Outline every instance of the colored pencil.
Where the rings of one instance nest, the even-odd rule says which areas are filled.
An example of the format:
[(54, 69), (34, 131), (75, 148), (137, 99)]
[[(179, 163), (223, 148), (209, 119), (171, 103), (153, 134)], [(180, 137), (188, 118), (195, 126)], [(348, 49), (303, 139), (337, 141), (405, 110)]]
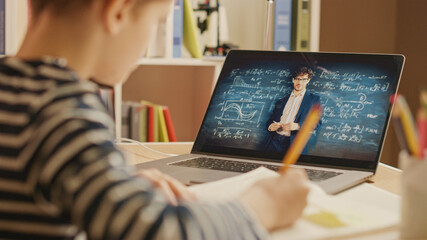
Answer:
[(427, 150), (427, 111), (422, 108), (420, 108), (417, 117), (417, 123), (419, 135), (419, 155), (421, 159), (424, 159), (425, 155), (425, 151)]
[(415, 122), (408, 105), (403, 95), (398, 95), (396, 101), (396, 105), (400, 110), (400, 117), (402, 122), (403, 130), (404, 130), (410, 153), (411, 154), (415, 156), (419, 156), (419, 149), (418, 136)]
[(420, 93), (420, 102), (421, 106), (417, 117), (418, 124), (417, 122), (419, 133), (420, 151), (420, 155), (423, 160), (426, 155), (427, 149), (427, 89), (423, 89)]
[(396, 107), (395, 109), (392, 116), (393, 125), (398, 141), (401, 148), (402, 149), (409, 153), (409, 148), (407, 143), (405, 134), (403, 128), (400, 118), (400, 116), (394, 113), (398, 111)]
[(404, 132), (401, 120), (401, 112), (399, 107), (396, 103), (397, 94), (390, 96), (390, 102), (395, 105), (394, 106), (391, 116), (393, 123), (394, 128), (399, 144), (401, 148), (402, 149), (409, 153), (409, 148), (408, 144), (406, 140), (405, 132)]
[(424, 108), (424, 109), (427, 113), (427, 89), (423, 89), (425, 90), (421, 90), (420, 97), (420, 103), (422, 108)]
[(312, 133), (319, 121), (321, 117), (321, 108), (320, 104), (315, 104), (311, 109), (296, 137), (293, 143), (287, 152), (282, 161), (284, 165), (280, 168), (279, 172), (284, 173), (290, 165), (295, 164), (304, 148)]

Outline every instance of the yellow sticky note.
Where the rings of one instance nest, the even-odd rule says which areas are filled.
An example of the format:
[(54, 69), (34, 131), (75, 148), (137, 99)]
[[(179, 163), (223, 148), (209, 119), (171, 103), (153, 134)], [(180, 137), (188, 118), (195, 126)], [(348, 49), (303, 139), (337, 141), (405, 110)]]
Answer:
[(303, 217), (305, 219), (317, 225), (319, 225), (323, 227), (334, 228), (343, 227), (347, 225), (339, 219), (335, 214), (323, 210), (319, 211), (319, 212), (307, 215)]

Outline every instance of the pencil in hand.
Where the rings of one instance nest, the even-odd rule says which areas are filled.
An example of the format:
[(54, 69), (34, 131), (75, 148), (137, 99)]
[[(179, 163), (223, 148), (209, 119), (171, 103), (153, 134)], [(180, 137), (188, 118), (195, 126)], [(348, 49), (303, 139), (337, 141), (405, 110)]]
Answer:
[(317, 125), (321, 117), (321, 108), (320, 104), (315, 104), (311, 109), (296, 137), (293, 143), (285, 155), (282, 161), (284, 165), (280, 168), (279, 173), (284, 173), (290, 165), (295, 164), (308, 141), (313, 131)]

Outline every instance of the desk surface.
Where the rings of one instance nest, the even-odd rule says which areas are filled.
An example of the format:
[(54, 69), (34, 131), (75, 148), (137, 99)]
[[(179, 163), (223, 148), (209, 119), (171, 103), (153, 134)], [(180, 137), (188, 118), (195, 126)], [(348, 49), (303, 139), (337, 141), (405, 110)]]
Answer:
[[(384, 164), (380, 163), (375, 176), (367, 182), (392, 193), (400, 195), (401, 191), (400, 183), (401, 179), (401, 170), (389, 166)], [(157, 153), (145, 148), (141, 145), (137, 144), (120, 144), (120, 148), (128, 155), (128, 158), (131, 164), (135, 164), (166, 157), (166, 155), (159, 153)], [(177, 143), (145, 143), (144, 145), (159, 152), (171, 154), (183, 154), (190, 153), (193, 142), (179, 142)], [(393, 226), (386, 229), (376, 230), (372, 232), (360, 233), (350, 237), (345, 237), (346, 240), (358, 240), (395, 239), (399, 239), (399, 234), (397, 226)], [(330, 240), (342, 239), (344, 238), (331, 238)]]
[[(401, 189), (400, 185), (401, 179), (401, 170), (389, 166), (384, 164), (380, 163), (378, 167), (377, 171), (374, 177), (370, 180), (368, 182), (380, 188), (395, 194), (401, 195)], [(120, 147), (129, 155), (128, 159), (134, 164), (153, 160), (166, 157), (165, 155), (151, 151), (138, 144), (120, 144)], [(192, 142), (180, 142), (176, 143), (146, 143), (145, 145), (152, 149), (165, 153), (172, 154), (183, 154), (190, 153), (192, 146)]]

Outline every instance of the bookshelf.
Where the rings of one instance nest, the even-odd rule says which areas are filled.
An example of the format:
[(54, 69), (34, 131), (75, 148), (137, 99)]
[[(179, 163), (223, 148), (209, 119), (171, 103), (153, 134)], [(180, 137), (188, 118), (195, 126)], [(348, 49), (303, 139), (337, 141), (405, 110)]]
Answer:
[(121, 124), (117, 120), (121, 120), (119, 113), (121, 113), (121, 101), (139, 101), (143, 99), (159, 104), (168, 106), (170, 110), (178, 139), (178, 141), (193, 141), (196, 135), (209, 101), (215, 82), (218, 77), (223, 63), (223, 59), (208, 60), (204, 59), (144, 59), (139, 62), (138, 66), (132, 73), (124, 84), (115, 86), (116, 98), (116, 137), (121, 131)]
[[(189, 58), (151, 58), (139, 60), (137, 67), (128, 78), (124, 84), (115, 87), (116, 129), (116, 136), (120, 136), (121, 130), (121, 101), (139, 101), (143, 99), (160, 104), (169, 106), (177, 135), (178, 141), (194, 141), (208, 105), (213, 88), (220, 73), (224, 58), (193, 59)], [(264, 47), (262, 43), (264, 33), (265, 23), (266, 1), (252, 0), (234, 0), (221, 3), (227, 8), (227, 16), (229, 21), (230, 41), (238, 43), (242, 49), (260, 50)], [(320, 15), (321, 0), (313, 0), (311, 6), (310, 51), (319, 51)], [(245, 5), (245, 13), (242, 17), (241, 10), (241, 5)]]

